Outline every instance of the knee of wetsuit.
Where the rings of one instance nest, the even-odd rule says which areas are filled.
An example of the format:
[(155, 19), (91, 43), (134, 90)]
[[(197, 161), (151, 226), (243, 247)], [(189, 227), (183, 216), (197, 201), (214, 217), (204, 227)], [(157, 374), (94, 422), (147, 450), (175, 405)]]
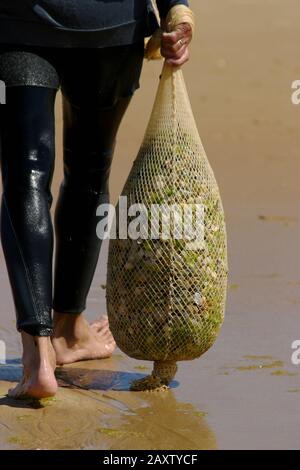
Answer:
[(50, 190), (54, 161), (55, 144), (54, 133), (54, 111), (52, 111), (56, 91), (59, 87), (59, 77), (53, 65), (44, 58), (42, 53), (32, 53), (21, 46), (0, 46), (0, 79), (6, 84), (6, 104), (1, 115), (2, 139), (2, 175), (3, 185), (5, 193), (33, 190), (45, 192), (50, 206), (52, 202), (52, 196)]
[[(16, 193), (20, 192), (37, 191), (44, 193), (50, 206), (52, 203), (51, 184), (53, 171), (54, 157), (54, 149), (51, 143), (44, 142), (41, 136), (38, 142), (26, 142), (20, 143), (16, 146), (10, 146), (10, 156), (11, 164), (2, 171), (3, 188), (6, 193), (11, 190)], [(9, 151), (9, 148), (5, 149), (2, 151)], [(20, 161), (20, 155), (22, 155), (22, 161)]]
[[(65, 186), (77, 192), (88, 189), (97, 193), (108, 193), (109, 181), (114, 151), (114, 147), (108, 150), (90, 151), (77, 157), (70, 151), (68, 151), (69, 155), (65, 158), (64, 173), (64, 182)], [(82, 158), (82, 157), (84, 157), (84, 164)]]
[(43, 57), (44, 53), (40, 51), (38, 54), (27, 51), (25, 46), (6, 46), (0, 48), (0, 79), (5, 83), (6, 87), (15, 86), (40, 86), (58, 89), (60, 85), (60, 80), (57, 72), (53, 65), (47, 60), (47, 56)]
[[(9, 99), (11, 96), (11, 108), (5, 112), (5, 122), (3, 122), (3, 129), (1, 155), (2, 178), (4, 191), (9, 191), (9, 188), (16, 191), (24, 191), (33, 190), (45, 192), (50, 204), (52, 203), (52, 198), (50, 189), (54, 167), (55, 149), (54, 123), (48, 115), (48, 106), (43, 112), (40, 108), (39, 101), (42, 89), (38, 88), (37, 93), (32, 93), (34, 88), (20, 87), (12, 87), (8, 93)], [(22, 99), (26, 100), (26, 104), (21, 106), (18, 104)]]

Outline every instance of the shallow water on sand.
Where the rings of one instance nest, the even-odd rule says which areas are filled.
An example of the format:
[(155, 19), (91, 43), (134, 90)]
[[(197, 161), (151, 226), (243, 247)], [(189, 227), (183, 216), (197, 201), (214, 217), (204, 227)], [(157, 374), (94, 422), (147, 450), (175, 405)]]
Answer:
[[(5, 398), (7, 390), (20, 376), (20, 344), (14, 329), (13, 309), (2, 252), (0, 254), (0, 313), (1, 317), (0, 340), (6, 340), (9, 365), (0, 367), (0, 448), (61, 449), (229, 449), (298, 448), (300, 439), (299, 418), (300, 368), (291, 364), (292, 342), (300, 338), (299, 318), (300, 290), (299, 252), (300, 220), (298, 203), (300, 196), (298, 178), (300, 173), (299, 144), (300, 106), (293, 106), (290, 99), (292, 81), (300, 78), (300, 65), (298, 58), (300, 8), (297, 0), (280, 1), (238, 0), (201, 2), (193, 0), (192, 5), (198, 15), (199, 30), (192, 49), (192, 59), (185, 69), (185, 75), (200, 134), (219, 183), (227, 216), (230, 262), (230, 284), (226, 320), (217, 344), (200, 360), (180, 364), (178, 375), (170, 391), (164, 394), (130, 393), (128, 389), (131, 380), (150, 371), (152, 364), (131, 360), (118, 351), (110, 360), (81, 363), (59, 369), (57, 373), (61, 387), (55, 400), (38, 409), (30, 402), (21, 403)], [(141, 86), (122, 125), (111, 181), (112, 195), (115, 201), (141, 141), (154, 96), (161, 64), (145, 63)], [(88, 316), (92, 321), (105, 311), (105, 290), (99, 286), (105, 284), (106, 244), (99, 262), (89, 301)], [(60, 102), (58, 99), (58, 158), (53, 190), (56, 196), (61, 174)]]

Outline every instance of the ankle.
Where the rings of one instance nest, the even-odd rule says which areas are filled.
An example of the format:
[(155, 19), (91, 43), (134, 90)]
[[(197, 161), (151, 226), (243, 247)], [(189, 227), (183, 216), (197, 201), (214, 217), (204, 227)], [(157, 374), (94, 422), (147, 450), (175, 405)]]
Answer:
[(21, 332), (21, 335), (23, 347), (23, 364), (28, 365), (37, 364), (43, 362), (48, 362), (50, 359), (51, 341), (50, 337), (44, 337), (32, 336), (25, 332)]
[(80, 338), (85, 334), (87, 323), (82, 313), (74, 314), (67, 314), (56, 312), (54, 312), (54, 338), (64, 337), (66, 339), (75, 341)]

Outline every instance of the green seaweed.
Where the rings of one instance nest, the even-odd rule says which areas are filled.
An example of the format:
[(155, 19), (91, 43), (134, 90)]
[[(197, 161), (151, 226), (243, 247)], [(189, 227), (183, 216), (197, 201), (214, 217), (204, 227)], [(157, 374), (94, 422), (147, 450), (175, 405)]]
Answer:
[(256, 365), (242, 366), (236, 368), (236, 370), (241, 371), (259, 370), (262, 369), (269, 369), (283, 367), (283, 365), (284, 365), (282, 361), (274, 361), (270, 363), (265, 363)]
[(19, 415), (18, 417), (17, 415), (17, 420), (21, 421), (25, 421), (24, 420), (33, 418), (33, 415)]
[(27, 446), (28, 442), (28, 438), (27, 440), (26, 437), (14, 436), (12, 436), (7, 439), (7, 442), (11, 444), (15, 444), (23, 447)]
[(295, 373), (292, 373), (288, 371), (284, 370), (279, 370), (281, 369), (277, 370), (271, 373), (272, 376), (288, 376), (293, 377), (291, 376), (296, 376), (299, 374)]
[(149, 370), (149, 367), (148, 367), (144, 365), (138, 365), (134, 367), (134, 369), (143, 371), (145, 370)]
[(120, 430), (108, 428), (99, 428), (95, 430), (102, 434), (104, 434), (110, 437), (115, 438), (130, 437), (134, 437), (138, 438), (139, 437), (143, 437), (143, 434), (139, 432), (123, 430)]
[(57, 398), (55, 397), (45, 397), (47, 398), (42, 398), (38, 400), (38, 402), (41, 406), (42, 407), (46, 407), (50, 405), (53, 405), (57, 400)]

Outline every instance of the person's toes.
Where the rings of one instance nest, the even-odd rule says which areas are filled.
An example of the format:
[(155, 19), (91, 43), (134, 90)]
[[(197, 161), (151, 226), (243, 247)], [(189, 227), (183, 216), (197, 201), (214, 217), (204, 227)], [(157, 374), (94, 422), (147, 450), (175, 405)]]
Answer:
[(110, 331), (109, 329), (109, 325), (108, 323), (103, 325), (103, 324), (96, 326), (95, 326), (90, 330), (97, 336), (101, 335), (102, 336), (106, 335), (106, 333)]
[(116, 345), (116, 343), (112, 335), (109, 339), (108, 337), (107, 343), (110, 344)]
[(96, 332), (98, 332), (104, 328), (108, 325), (108, 318), (107, 316), (103, 316), (102, 318), (95, 322), (94, 322), (90, 325), (91, 329), (92, 329)]
[(10, 398), (18, 399), (21, 398), (26, 398), (26, 391), (22, 383), (13, 388), (9, 389), (7, 395)]
[(114, 350), (116, 346), (115, 342), (109, 342), (105, 344), (104, 347), (107, 353), (107, 354), (111, 355)]
[(17, 394), (16, 389), (11, 388), (10, 390), (9, 388), (7, 395), (9, 398), (13, 398), (13, 399), (17, 397)]
[(93, 331), (97, 333), (98, 332), (103, 328), (102, 322), (98, 321), (93, 323), (90, 326), (90, 327)]
[(111, 342), (109, 341), (114, 341), (114, 339), (110, 330), (108, 328), (104, 330), (100, 330), (97, 334), (96, 337), (97, 341), (101, 343), (101, 344)]
[(109, 344), (116, 345), (114, 338), (111, 336), (110, 337), (106, 337), (104, 340), (105, 345), (106, 344)]
[(106, 336), (111, 336), (111, 332), (109, 326), (110, 325), (107, 325), (101, 329), (99, 333), (103, 336), (105, 337)]

